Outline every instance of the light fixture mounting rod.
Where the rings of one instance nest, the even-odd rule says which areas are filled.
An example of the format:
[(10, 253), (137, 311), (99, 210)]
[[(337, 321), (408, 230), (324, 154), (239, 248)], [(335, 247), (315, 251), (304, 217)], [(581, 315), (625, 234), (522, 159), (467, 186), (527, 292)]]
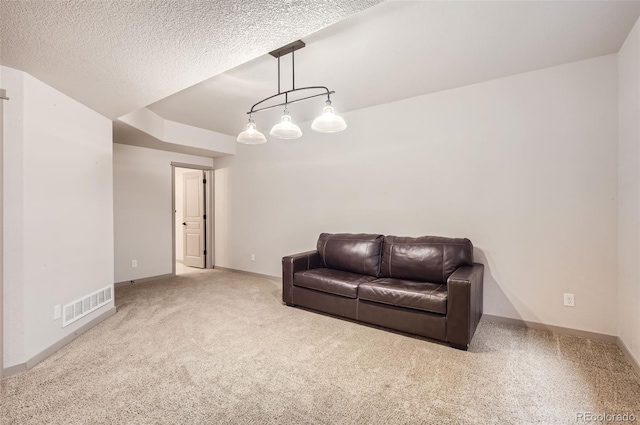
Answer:
[(296, 41), (268, 53), (276, 58), (283, 56), (305, 47), (305, 43), (300, 40), (296, 40)]
[[(336, 93), (323, 86), (313, 86), (297, 88), (295, 86), (295, 51), (305, 47), (305, 43), (299, 39), (291, 43), (268, 53), (278, 60), (278, 90), (277, 94), (265, 98), (253, 105), (248, 113), (251, 117), (251, 114), (281, 106), (286, 106), (289, 104), (306, 100), (321, 96), (327, 96), (327, 99), (330, 100), (330, 95)], [(292, 53), (292, 89), (287, 91), (281, 91), (281, 83), (280, 78), (281, 74), (280, 69), (280, 57)], [(305, 90), (321, 90), (322, 93), (308, 96), (290, 101), (288, 95), (294, 92), (303, 91)], [(285, 102), (256, 109), (257, 106), (267, 101), (283, 95), (285, 98)]]

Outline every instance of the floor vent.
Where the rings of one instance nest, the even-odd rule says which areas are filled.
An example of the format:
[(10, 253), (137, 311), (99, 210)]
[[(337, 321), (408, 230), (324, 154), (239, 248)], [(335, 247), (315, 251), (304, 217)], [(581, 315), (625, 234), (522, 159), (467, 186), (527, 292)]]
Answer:
[(96, 292), (67, 304), (63, 308), (63, 322), (62, 326), (64, 327), (89, 314), (99, 308), (109, 303), (112, 299), (112, 287), (108, 286)]

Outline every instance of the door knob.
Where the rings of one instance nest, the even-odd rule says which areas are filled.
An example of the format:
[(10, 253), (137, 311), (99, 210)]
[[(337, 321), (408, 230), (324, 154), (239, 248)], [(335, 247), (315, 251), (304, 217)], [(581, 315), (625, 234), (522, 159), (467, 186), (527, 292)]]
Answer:
[(186, 222), (181, 223), (185, 226), (186, 226)]

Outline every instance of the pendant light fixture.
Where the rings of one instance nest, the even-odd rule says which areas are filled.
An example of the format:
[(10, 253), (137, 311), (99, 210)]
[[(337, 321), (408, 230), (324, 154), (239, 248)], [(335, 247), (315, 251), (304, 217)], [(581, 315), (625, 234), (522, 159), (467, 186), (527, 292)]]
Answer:
[(285, 106), (284, 114), (281, 118), (281, 122), (273, 126), (270, 132), (270, 135), (282, 139), (296, 139), (301, 137), (302, 133), (299, 127), (291, 122), (291, 118), (288, 111)]
[(237, 140), (240, 143), (252, 145), (261, 144), (266, 143), (266, 137), (260, 132), (256, 130), (256, 126), (252, 118), (250, 116), (247, 126), (246, 130), (242, 132), (238, 135)]
[(335, 114), (334, 109), (331, 105), (331, 101), (330, 99), (326, 101), (326, 106), (324, 107), (323, 114), (314, 120), (311, 126), (312, 130), (322, 133), (329, 133), (338, 132), (343, 130), (347, 127), (346, 123), (343, 118)]
[[(266, 143), (266, 137), (258, 131), (252, 118), (252, 114), (278, 107), (284, 106), (284, 113), (281, 118), (281, 122), (273, 126), (269, 134), (280, 139), (296, 139), (301, 137), (302, 133), (299, 127), (293, 123), (288, 110), (288, 105), (294, 103), (307, 100), (321, 96), (327, 96), (326, 104), (321, 115), (313, 121), (311, 129), (321, 133), (332, 133), (344, 130), (347, 126), (343, 118), (336, 115), (332, 105), (330, 96), (335, 93), (324, 86), (315, 86), (295, 88), (295, 51), (305, 47), (305, 43), (299, 40), (269, 53), (278, 60), (278, 93), (261, 100), (252, 106), (251, 110), (247, 112), (249, 119), (246, 130), (240, 133), (237, 138), (238, 143), (251, 144), (259, 144)], [(292, 57), (292, 89), (287, 91), (280, 91), (280, 57), (290, 53)], [(321, 91), (321, 93), (313, 94), (305, 97), (289, 100), (289, 95), (294, 92), (309, 91)], [(284, 102), (269, 106), (257, 108), (260, 104), (284, 95)]]

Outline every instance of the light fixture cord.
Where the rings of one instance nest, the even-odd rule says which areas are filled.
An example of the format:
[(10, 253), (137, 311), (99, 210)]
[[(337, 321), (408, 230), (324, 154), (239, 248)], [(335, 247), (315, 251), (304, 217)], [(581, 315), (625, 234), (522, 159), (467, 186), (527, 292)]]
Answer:
[(292, 82), (293, 90), (295, 90), (295, 50), (292, 50)]
[(280, 57), (279, 55), (277, 59), (278, 65), (278, 94), (282, 93), (281, 92), (280, 83)]

